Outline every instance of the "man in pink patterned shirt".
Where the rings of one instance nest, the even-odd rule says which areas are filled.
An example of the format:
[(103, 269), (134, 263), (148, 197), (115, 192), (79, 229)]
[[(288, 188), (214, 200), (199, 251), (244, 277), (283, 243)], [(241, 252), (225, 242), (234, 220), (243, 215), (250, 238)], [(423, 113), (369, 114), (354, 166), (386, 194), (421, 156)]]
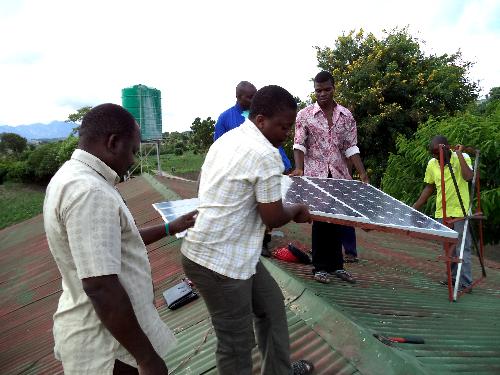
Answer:
[[(363, 182), (369, 183), (368, 177), (360, 157), (357, 145), (357, 134), (356, 123), (350, 111), (335, 102), (334, 97), (334, 78), (329, 72), (323, 71), (316, 75), (314, 82), (317, 103), (310, 105), (299, 112), (296, 119), (294, 146), (295, 170), (289, 175), (344, 179), (351, 179), (347, 164), (349, 159), (358, 172)], [(314, 221), (312, 228), (312, 250), (315, 280), (325, 283), (330, 281), (329, 276), (332, 274), (345, 281), (355, 283), (354, 277), (344, 270), (341, 237), (343, 226), (329, 223)]]

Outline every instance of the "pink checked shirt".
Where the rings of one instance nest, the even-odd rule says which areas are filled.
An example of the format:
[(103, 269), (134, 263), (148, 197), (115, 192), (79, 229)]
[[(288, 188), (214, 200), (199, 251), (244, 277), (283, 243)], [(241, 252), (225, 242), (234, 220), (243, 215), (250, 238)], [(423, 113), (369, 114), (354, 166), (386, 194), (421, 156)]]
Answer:
[(357, 134), (356, 123), (350, 111), (338, 104), (335, 107), (333, 113), (333, 126), (329, 128), (327, 119), (325, 115), (318, 104), (314, 103), (300, 111), (297, 116), (296, 121), (294, 144), (293, 148), (304, 152), (304, 175), (312, 177), (328, 177), (328, 171), (331, 172), (332, 178), (341, 179), (351, 179), (346, 163), (346, 159), (359, 152), (357, 145)]

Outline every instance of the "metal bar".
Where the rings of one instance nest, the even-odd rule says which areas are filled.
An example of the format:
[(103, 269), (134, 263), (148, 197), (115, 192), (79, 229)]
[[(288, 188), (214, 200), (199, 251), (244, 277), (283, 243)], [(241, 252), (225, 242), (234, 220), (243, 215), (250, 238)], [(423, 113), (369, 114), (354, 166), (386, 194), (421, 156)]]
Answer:
[[(482, 220), (480, 220), (478, 228), (479, 230), (479, 251), (476, 245), (476, 250), (478, 253), (479, 258), (482, 269), (482, 273), (483, 277), (486, 277), (486, 273), (484, 263), (484, 248), (482, 224)], [(474, 182), (477, 182), (476, 188), (477, 196), (477, 208), (476, 212), (477, 214), (481, 213), (482, 214), (481, 210), (480, 193), (480, 173), (478, 160), (480, 155), (480, 150), (476, 150), (476, 154), (475, 167), (475, 171), (477, 171), (477, 181), (475, 177)], [(471, 198), (472, 202), (473, 189), (472, 187)]]
[(156, 144), (157, 162), (157, 175), (161, 176), (162, 175), (160, 161), (160, 154), (159, 141), (157, 141)]
[(360, 228), (366, 230), (374, 230), (389, 233), (397, 233), (405, 235), (410, 237), (423, 239), (434, 240), (441, 242), (445, 241), (449, 243), (456, 243), (459, 241), (455, 238), (446, 237), (438, 234), (418, 232), (416, 232), (406, 229), (394, 227), (388, 227), (375, 224), (371, 223), (355, 221), (312, 214), (311, 217), (313, 221), (319, 221), (343, 225), (351, 226)]
[(440, 168), (441, 176), (441, 184), (442, 202), (442, 206), (443, 224), (446, 225), (448, 224), (446, 219), (446, 196), (445, 189), (444, 168), (444, 150), (443, 152), (444, 145), (439, 145)]
[(452, 285), (451, 268), (451, 250), (452, 244), (449, 242), (444, 242), (443, 244), (445, 255), (446, 253), (446, 270), (448, 282), (447, 284), (448, 288), (448, 293), (449, 301), (452, 302), (453, 300), (453, 295), (451, 285)]

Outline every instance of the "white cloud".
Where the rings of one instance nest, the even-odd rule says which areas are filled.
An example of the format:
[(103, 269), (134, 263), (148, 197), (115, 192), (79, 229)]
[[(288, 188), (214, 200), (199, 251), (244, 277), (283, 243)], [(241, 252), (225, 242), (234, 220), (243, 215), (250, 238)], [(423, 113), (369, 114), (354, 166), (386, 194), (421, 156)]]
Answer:
[(304, 100), (311, 90), (310, 79), (317, 71), (314, 45), (330, 47), (341, 33), (360, 28), (381, 36), (381, 30), (409, 25), (411, 34), (426, 40), (426, 51), (436, 53), (452, 53), (461, 48), (465, 60), (477, 61), (470, 78), (481, 81), (485, 93), (493, 86), (500, 86), (499, 58), (496, 46), (500, 45), (500, 29), (497, 25), (499, 12), (498, 2), (491, 0), (464, 1), (442, 0), (368, 2), (357, 0), (347, 2), (333, 1), (256, 1), (243, 3), (232, 1), (199, 1), (167, 2), (159, 0), (128, 1), (74, 0), (28, 0), (21, 2), (14, 0), (0, 2), (0, 34), (2, 38), (0, 53), (0, 124), (14, 125), (64, 119), (82, 105), (94, 105), (104, 102), (121, 103), (121, 89), (141, 82), (162, 91), (164, 130), (187, 130), (195, 117), (215, 117), (234, 103), (234, 87), (240, 80), (249, 80), (258, 87), (268, 84), (279, 84)]

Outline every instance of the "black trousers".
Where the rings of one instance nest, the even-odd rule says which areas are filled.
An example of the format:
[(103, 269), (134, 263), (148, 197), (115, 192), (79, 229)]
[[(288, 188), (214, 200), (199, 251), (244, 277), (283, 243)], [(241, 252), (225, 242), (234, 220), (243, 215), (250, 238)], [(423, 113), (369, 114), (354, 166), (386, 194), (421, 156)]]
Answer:
[(336, 224), (314, 221), (312, 225), (312, 261), (314, 268), (314, 272), (321, 271), (331, 272), (343, 269), (343, 263), (342, 243), (341, 239), (343, 226)]

